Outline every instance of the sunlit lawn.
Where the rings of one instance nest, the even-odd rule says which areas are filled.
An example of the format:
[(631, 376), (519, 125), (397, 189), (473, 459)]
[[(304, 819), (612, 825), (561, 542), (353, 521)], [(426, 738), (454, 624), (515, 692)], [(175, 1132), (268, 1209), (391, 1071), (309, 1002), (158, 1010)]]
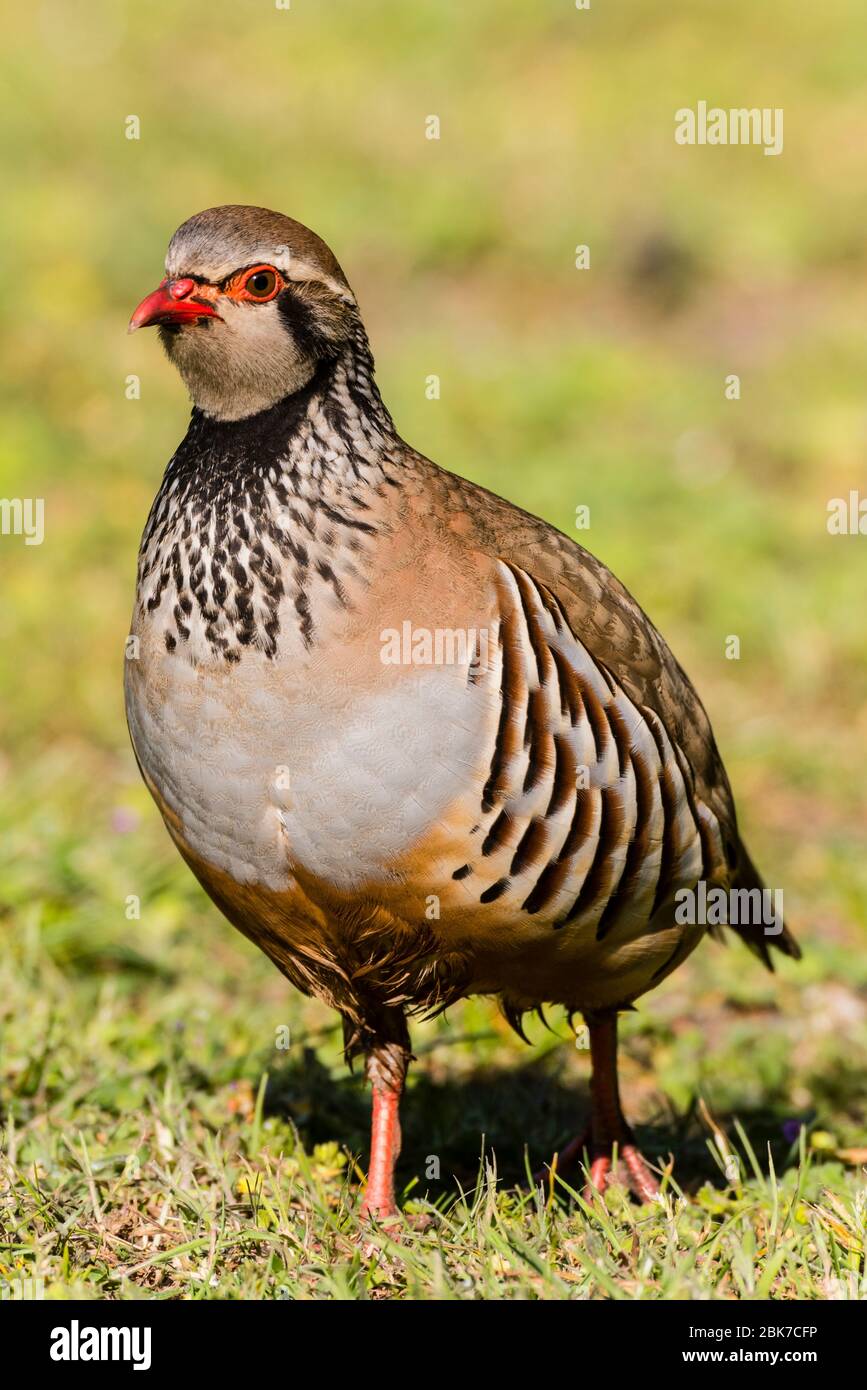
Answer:
[[(83, 20), (58, 3), (7, 20), (0, 103), (9, 148), (0, 302), (7, 318), (0, 496), (45, 498), (45, 544), (0, 535), (3, 757), (0, 766), (0, 1280), (19, 1270), (44, 1278), (50, 1295), (206, 1297), (864, 1297), (867, 972), (864, 764), (867, 748), (866, 539), (828, 536), (827, 502), (865, 484), (864, 108), (856, 101), (867, 18), (854, 0), (807, 6), (731, 4), (718, 11), (634, 0), (618, 13), (547, 3), (294, 5), (289, 12), (182, 0), (137, 7), (103, 4)], [(384, 393), (406, 438), (433, 457), (549, 518), (603, 556), (653, 616), (703, 694), (731, 774), (748, 840), (804, 946), (805, 960), (770, 977), (739, 947), (708, 944), (624, 1022), (624, 1091), (649, 1157), (672, 1168), (665, 1208), (637, 1209), (616, 1194), (592, 1212), (565, 1188), (539, 1195), (521, 1184), (582, 1123), (588, 1066), (560, 1018), (520, 1044), (488, 1001), (473, 1000), (418, 1028), (399, 1177), (409, 1203), (438, 1214), (426, 1232), (369, 1236), (354, 1217), (366, 1141), (365, 1086), (343, 1068), (335, 1016), (299, 996), (217, 915), (176, 857), (136, 773), (123, 722), (121, 674), (139, 532), (188, 408), (153, 336), (124, 337), (127, 314), (158, 279), (167, 236), (187, 214), (218, 201), (264, 202), (311, 222), (332, 244), (365, 308)], [(679, 149), (671, 136), (674, 109), (699, 99), (786, 107), (786, 151)], [(195, 63), (181, 62), (176, 36), (204, 34)], [(574, 269), (575, 245), (591, 245), (591, 269)], [(441, 115), (441, 140), (423, 138), (428, 114)], [(140, 116), (141, 140), (124, 139), (128, 114)], [(724, 379), (740, 376), (740, 400), (725, 399)], [(580, 505), (590, 507), (590, 530), (574, 531)]]

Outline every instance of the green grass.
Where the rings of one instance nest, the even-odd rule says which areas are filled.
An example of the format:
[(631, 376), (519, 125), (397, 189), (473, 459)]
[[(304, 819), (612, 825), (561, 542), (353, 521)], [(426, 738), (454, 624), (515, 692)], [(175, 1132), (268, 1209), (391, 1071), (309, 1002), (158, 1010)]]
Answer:
[[(867, 20), (858, 0), (792, 5), (737, 0), (718, 11), (640, 1), (578, 13), (565, 1), (322, 5), (293, 0), (292, 10), (161, 0), (145, 7), (104, 3), (80, 11), (48, 4), (5, 25), (0, 124), (10, 155), (5, 182), (0, 496), (45, 498), (45, 544), (0, 535), (0, 1135), (0, 1276), (38, 1275), (51, 1297), (864, 1298), (867, 967), (864, 763), (867, 746), (863, 538), (828, 537), (826, 502), (864, 484), (865, 200), (858, 159), (867, 131), (858, 96)], [(367, 1140), (365, 1087), (343, 1067), (334, 1015), (294, 994), (263, 958), (220, 919), (177, 858), (137, 775), (123, 724), (121, 673), (139, 534), (159, 476), (187, 418), (181, 387), (149, 335), (123, 336), (128, 312), (155, 283), (172, 228), (195, 209), (224, 200), (265, 203), (305, 219), (328, 238), (362, 299), (387, 400), (406, 438), (435, 458), (573, 531), (576, 505), (590, 505), (591, 527), (579, 537), (615, 569), (658, 623), (705, 698), (736, 790), (746, 836), (804, 946), (805, 960), (770, 977), (739, 947), (708, 944), (623, 1022), (623, 1091), (648, 1156), (664, 1167), (675, 1153), (664, 1208), (636, 1208), (615, 1192), (592, 1210), (564, 1186), (542, 1197), (526, 1188), (525, 1175), (582, 1125), (589, 1067), (558, 1017), (525, 1048), (483, 999), (417, 1028), (399, 1179), (408, 1207), (438, 1213), (425, 1232), (371, 1233), (354, 1216)], [(679, 149), (672, 140), (673, 109), (698, 101), (785, 106), (786, 151)], [(573, 269), (575, 245), (592, 245), (591, 271)], [(427, 114), (441, 115), (442, 140), (423, 140)], [(723, 398), (728, 372), (742, 376), (741, 400)], [(129, 113), (141, 116), (142, 140), (123, 139)], [(425, 399), (427, 374), (441, 376), (441, 400)], [(741, 636), (740, 661), (723, 657), (730, 633)], [(127, 375), (141, 377), (141, 400), (125, 398)]]
[[(2, 970), (5, 1135), (0, 1178), (0, 1276), (43, 1278), (49, 1297), (311, 1298), (864, 1297), (864, 1189), (853, 1165), (863, 1117), (864, 1027), (852, 1027), (853, 995), (812, 964), (803, 983), (790, 968), (776, 984), (745, 970), (741, 953), (713, 949), (625, 1027), (624, 1081), (646, 1151), (663, 1168), (677, 1155), (661, 1206), (637, 1208), (616, 1191), (588, 1207), (574, 1186), (530, 1190), (526, 1166), (542, 1162), (575, 1127), (586, 1104), (587, 1058), (540, 1028), (533, 1053), (514, 1040), (486, 1003), (475, 1001), (416, 1032), (418, 1058), (405, 1108), (405, 1146), (399, 1174), (407, 1211), (435, 1216), (428, 1230), (371, 1231), (355, 1214), (368, 1106), (363, 1085), (344, 1071), (333, 1017), (317, 1003), (299, 1001), (249, 945), (229, 934), (170, 859), (133, 934), (122, 929), (122, 899), (71, 915), (61, 905), (88, 880), (139, 860), (130, 834), (89, 854), (79, 841), (58, 845), (40, 913), (22, 906), (21, 925)], [(843, 1069), (839, 1037), (843, 1026), (850, 1036)], [(277, 1046), (287, 1023), (292, 1046)]]

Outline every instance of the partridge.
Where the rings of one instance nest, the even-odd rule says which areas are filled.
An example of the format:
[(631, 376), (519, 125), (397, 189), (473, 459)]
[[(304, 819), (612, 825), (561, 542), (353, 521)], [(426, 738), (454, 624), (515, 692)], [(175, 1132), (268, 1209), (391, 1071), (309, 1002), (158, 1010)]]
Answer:
[[(603, 1191), (618, 1153), (622, 1176), (643, 1200), (659, 1191), (620, 1109), (616, 1058), (617, 1015), (681, 964), (708, 928), (677, 906), (700, 885), (755, 895), (762, 885), (739, 836), (730, 786), (702, 703), (659, 633), (620, 582), (591, 554), (544, 521), (420, 456), (400, 438), (375, 384), (373, 359), (355, 297), (334, 255), (318, 236), (287, 216), (252, 206), (221, 206), (190, 217), (170, 239), (163, 282), (134, 310), (129, 331), (154, 324), (194, 403), (188, 430), (167, 467), (141, 541), (126, 688), (127, 720), (137, 761), (179, 852), (224, 916), (258, 945), (299, 990), (323, 998), (342, 1015), (347, 1060), (363, 1054), (372, 1090), (371, 1156), (362, 1210), (381, 1219), (395, 1216), (394, 1165), (400, 1146), (399, 1103), (411, 1055), (407, 1019), (474, 993), (493, 995), (519, 1032), (523, 1013), (553, 1003), (586, 1020), (592, 1060), (590, 1125), (571, 1151), (588, 1155), (591, 1184)], [(790, 931), (753, 912), (734, 928), (769, 966), (769, 947), (798, 956)]]

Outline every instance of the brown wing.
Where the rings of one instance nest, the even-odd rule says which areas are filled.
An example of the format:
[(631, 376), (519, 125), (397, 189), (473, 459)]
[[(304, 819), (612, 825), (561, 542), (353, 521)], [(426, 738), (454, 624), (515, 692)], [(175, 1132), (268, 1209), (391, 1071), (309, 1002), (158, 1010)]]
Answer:
[[(443, 471), (425, 460), (425, 469), (435, 470), (436, 480), (427, 474), (427, 486), (437, 485), (445, 510), (472, 518), (475, 544), (490, 554), (525, 570), (557, 595), (571, 627), (597, 663), (607, 668), (636, 705), (652, 709), (684, 754), (693, 777), (695, 796), (709, 806), (720, 824), (732, 888), (754, 888), (763, 886), (739, 835), (733, 795), (704, 706), (689, 679), (646, 614), (622, 584), (598, 559), (551, 525), (473, 483)], [(800, 950), (787, 928), (775, 936), (766, 936), (760, 922), (732, 927), (771, 969), (768, 942), (789, 956), (800, 958)]]

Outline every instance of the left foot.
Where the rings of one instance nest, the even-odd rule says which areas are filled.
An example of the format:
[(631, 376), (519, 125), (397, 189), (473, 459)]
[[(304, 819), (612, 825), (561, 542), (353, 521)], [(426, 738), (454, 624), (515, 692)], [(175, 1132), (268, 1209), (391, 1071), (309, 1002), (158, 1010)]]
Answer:
[(394, 1172), (401, 1145), (399, 1108), (410, 1054), (407, 1042), (388, 1042), (371, 1048), (367, 1054), (367, 1071), (372, 1089), (371, 1137), (368, 1179), (360, 1209), (361, 1218), (372, 1217), (381, 1224), (397, 1222), (403, 1218), (395, 1200)]
[[(549, 1173), (573, 1170), (581, 1164), (586, 1150), (590, 1160), (589, 1181), (583, 1192), (585, 1200), (591, 1200), (594, 1192), (602, 1194), (615, 1178), (625, 1184), (640, 1201), (649, 1202), (660, 1198), (660, 1186), (636, 1144), (621, 1109), (617, 1071), (617, 1016), (615, 1010), (585, 1017), (590, 1033), (592, 1073), (591, 1078), (591, 1119), (583, 1133), (571, 1141), (534, 1180), (546, 1181)], [(612, 1168), (612, 1152), (616, 1145), (618, 1158), (616, 1174)]]
[[(589, 1158), (589, 1180), (582, 1193), (585, 1200), (590, 1200), (595, 1192), (601, 1194), (615, 1181), (627, 1187), (639, 1201), (646, 1202), (657, 1200), (660, 1195), (660, 1187), (646, 1160), (631, 1138), (617, 1143), (618, 1161), (615, 1168), (613, 1161), (613, 1145), (606, 1150), (600, 1150), (586, 1131), (555, 1154), (552, 1161), (534, 1174), (534, 1184), (549, 1182), (551, 1172), (565, 1176), (580, 1170), (586, 1152)], [(630, 1133), (624, 1122), (624, 1137)]]

